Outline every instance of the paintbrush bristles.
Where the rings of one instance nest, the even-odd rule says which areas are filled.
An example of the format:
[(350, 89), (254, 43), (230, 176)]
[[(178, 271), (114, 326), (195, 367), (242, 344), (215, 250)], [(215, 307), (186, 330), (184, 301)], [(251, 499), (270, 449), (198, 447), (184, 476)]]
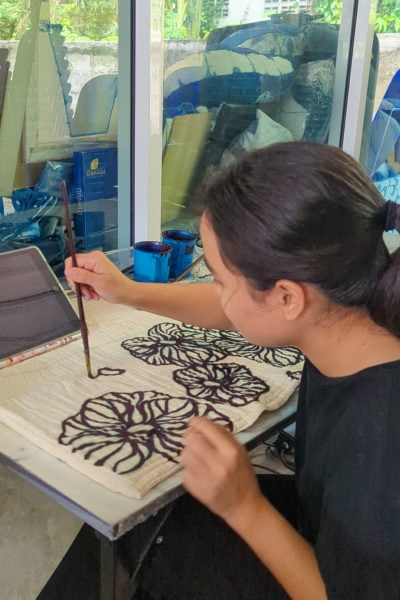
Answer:
[(90, 356), (86, 354), (85, 355), (86, 363), (86, 367), (87, 373), (89, 378), (93, 379), (95, 378), (92, 373), (91, 369), (91, 365)]

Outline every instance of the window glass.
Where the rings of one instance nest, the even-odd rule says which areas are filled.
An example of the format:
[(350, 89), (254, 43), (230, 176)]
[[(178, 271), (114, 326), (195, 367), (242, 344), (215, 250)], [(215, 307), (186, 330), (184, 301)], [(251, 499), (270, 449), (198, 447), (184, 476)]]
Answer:
[(92, 0), (86, 3), (79, 0), (3, 0), (0, 4), (0, 191), (0, 252), (33, 244), (39, 247), (56, 273), (62, 276), (64, 259), (69, 253), (61, 194), (61, 180), (66, 182), (76, 251), (86, 251), (95, 248), (112, 250), (118, 247), (117, 111), (118, 55), (118, 0)]
[(320, 143), (327, 143), (334, 102), (334, 89), (341, 8), (341, 2), (301, 0), (297, 5), (287, 0), (164, 0), (165, 16), (165, 59), (163, 107), (162, 223), (164, 228), (175, 227), (198, 231), (198, 218), (195, 212), (196, 191), (219, 169), (249, 150), (280, 141), (304, 139)]
[(367, 149), (363, 164), (381, 192), (387, 200), (400, 201), (400, 65), (400, 2), (396, 0), (379, 0), (375, 19), (376, 53), (378, 54), (375, 74), (371, 68), (370, 80), (372, 75), (375, 81), (372, 123), (365, 123), (363, 144)]

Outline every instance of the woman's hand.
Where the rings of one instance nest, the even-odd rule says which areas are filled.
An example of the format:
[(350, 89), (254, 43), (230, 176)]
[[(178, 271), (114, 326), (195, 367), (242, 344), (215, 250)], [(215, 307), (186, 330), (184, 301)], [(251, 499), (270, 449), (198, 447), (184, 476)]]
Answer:
[(75, 289), (75, 284), (80, 283), (82, 294), (88, 300), (98, 300), (101, 298), (112, 303), (122, 303), (126, 295), (127, 288), (131, 282), (127, 277), (123, 275), (117, 267), (100, 251), (94, 251), (89, 253), (76, 255), (77, 267), (73, 267), (71, 257), (67, 258), (65, 262), (65, 276), (70, 288)]
[(198, 500), (229, 523), (235, 521), (243, 510), (251, 510), (261, 502), (266, 502), (260, 492), (254, 472), (247, 455), (246, 449), (238, 443), (230, 433), (222, 426), (214, 423), (207, 418), (195, 417), (190, 423), (184, 438), (184, 448), (181, 454), (181, 462), (183, 466), (183, 484), (186, 490)]
[(215, 286), (211, 283), (183, 284), (138, 282), (122, 274), (116, 266), (100, 251), (94, 251), (89, 253), (76, 255), (77, 267), (73, 267), (71, 257), (65, 260), (65, 275), (69, 286), (74, 290), (76, 284), (80, 284), (83, 296), (89, 300), (97, 300), (101, 298), (111, 303), (122, 304), (195, 325), (201, 327), (223, 329), (233, 328), (221, 309), (219, 298), (215, 291)]

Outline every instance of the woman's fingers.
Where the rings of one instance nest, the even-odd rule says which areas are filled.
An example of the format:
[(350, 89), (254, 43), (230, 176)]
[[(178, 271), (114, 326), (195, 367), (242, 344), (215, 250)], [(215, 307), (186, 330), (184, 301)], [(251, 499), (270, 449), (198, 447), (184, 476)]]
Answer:
[(76, 255), (76, 267), (72, 265), (72, 261), (70, 257), (65, 260), (65, 276), (69, 285), (72, 289), (76, 289), (76, 284), (80, 284), (82, 293), (87, 300), (97, 300), (101, 298), (113, 302), (118, 301), (126, 279), (116, 266), (101, 252), (97, 251), (89, 253)]
[(183, 484), (185, 489), (214, 512), (224, 518), (241, 499), (254, 479), (254, 474), (247, 457), (247, 452), (234, 438), (227, 429), (205, 418), (196, 417), (190, 423), (184, 438), (184, 448), (181, 455), (181, 460), (183, 467)]

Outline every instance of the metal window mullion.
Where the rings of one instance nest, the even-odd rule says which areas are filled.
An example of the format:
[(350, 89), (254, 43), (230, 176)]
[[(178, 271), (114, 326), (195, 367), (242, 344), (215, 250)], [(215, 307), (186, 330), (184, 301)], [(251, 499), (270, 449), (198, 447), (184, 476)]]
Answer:
[(163, 0), (135, 0), (136, 27), (135, 32), (135, 74), (134, 78), (135, 98), (134, 131), (134, 146), (135, 150), (134, 173), (135, 220), (134, 240), (159, 239), (161, 227), (161, 194), (162, 148), (163, 74), (164, 55), (163, 50), (163, 33), (162, 26)]
[(127, 248), (132, 242), (132, 232), (133, 224), (130, 219), (134, 213), (134, 195), (132, 191), (133, 164), (134, 158), (132, 151), (133, 108), (135, 99), (134, 90), (132, 83), (134, 75), (133, 54), (132, 50), (134, 41), (133, 25), (134, 21), (134, 7), (124, 0), (119, 0), (118, 13), (118, 134), (118, 248)]
[(369, 75), (371, 62), (376, 6), (376, 0), (358, 0), (354, 18), (352, 53), (349, 57), (350, 63), (350, 68), (347, 86), (342, 128), (341, 147), (358, 160), (360, 156)]

